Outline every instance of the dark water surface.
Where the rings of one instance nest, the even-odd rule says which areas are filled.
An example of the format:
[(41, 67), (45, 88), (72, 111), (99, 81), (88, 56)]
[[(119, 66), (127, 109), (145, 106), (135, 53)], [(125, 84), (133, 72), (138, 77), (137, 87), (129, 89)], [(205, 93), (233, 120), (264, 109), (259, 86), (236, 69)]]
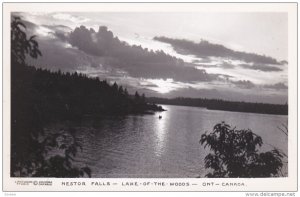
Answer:
[[(276, 127), (283, 123), (287, 124), (287, 116), (232, 112), (208, 110), (203, 108), (163, 105), (167, 111), (163, 112), (158, 112), (153, 115), (133, 115), (122, 117), (107, 118), (94, 122), (86, 123), (76, 127), (77, 135), (83, 143), (83, 152), (79, 153), (77, 159), (81, 165), (88, 165), (92, 170), (92, 177), (118, 177), (122, 178), (129, 177), (141, 178), (146, 177), (184, 178), (191, 177), (204, 176), (207, 172), (204, 168), (204, 158), (209, 151), (199, 144), (199, 140), (202, 134), (206, 131), (211, 131), (215, 124), (223, 121), (237, 127), (237, 129), (250, 129), (257, 134), (261, 136), (264, 142), (263, 150), (269, 150), (274, 146), (282, 150), (287, 154), (287, 137)], [(161, 120), (157, 117), (161, 115)]]

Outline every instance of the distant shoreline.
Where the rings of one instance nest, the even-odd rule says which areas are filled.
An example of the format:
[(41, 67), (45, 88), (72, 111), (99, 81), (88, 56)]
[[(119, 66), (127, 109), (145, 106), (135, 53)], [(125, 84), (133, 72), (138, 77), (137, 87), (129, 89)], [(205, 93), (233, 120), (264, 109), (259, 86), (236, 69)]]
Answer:
[(146, 100), (151, 103), (181, 106), (198, 107), (205, 108), (209, 110), (216, 110), (233, 112), (237, 112), (252, 113), (260, 114), (281, 115), (288, 115), (288, 105), (286, 104), (283, 105), (279, 104), (256, 103), (255, 103), (235, 101), (229, 101), (217, 99), (190, 98), (184, 98), (182, 97), (169, 99), (163, 98), (151, 97)]

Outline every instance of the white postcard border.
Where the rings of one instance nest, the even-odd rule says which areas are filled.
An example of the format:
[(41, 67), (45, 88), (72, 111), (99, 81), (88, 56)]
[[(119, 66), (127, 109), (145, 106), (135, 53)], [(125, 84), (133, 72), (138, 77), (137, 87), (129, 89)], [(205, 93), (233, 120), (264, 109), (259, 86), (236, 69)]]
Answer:
[[(297, 105), (297, 56), (297, 3), (4, 3), (3, 6), (3, 140), (3, 190), (6, 191), (296, 191), (298, 183), (297, 176), (298, 172), (297, 165)], [(288, 128), (289, 132), (288, 141), (288, 156), (289, 160), (288, 165), (288, 177), (282, 178), (240, 178), (236, 179), (228, 178), (183, 178), (179, 179), (159, 178), (132, 178), (128, 179), (120, 178), (75, 178), (14, 178), (10, 177), (10, 72), (10, 12), (37, 12), (41, 11), (52, 12), (126, 12), (288, 12), (288, 48), (289, 52), (288, 63), (289, 61), (288, 76), (289, 80), (288, 87), (289, 112), (288, 121)], [(177, 186), (171, 186), (171, 183), (177, 183)], [(128, 187), (129, 183), (134, 185)]]

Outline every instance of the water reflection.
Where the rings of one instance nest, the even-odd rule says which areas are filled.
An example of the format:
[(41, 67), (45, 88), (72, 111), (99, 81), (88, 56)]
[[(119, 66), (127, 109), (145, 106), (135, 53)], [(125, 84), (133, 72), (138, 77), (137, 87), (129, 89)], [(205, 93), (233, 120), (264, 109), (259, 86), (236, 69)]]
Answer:
[[(154, 123), (155, 141), (155, 146), (154, 144), (155, 151), (155, 155), (159, 157), (161, 157), (162, 156), (164, 151), (165, 151), (166, 138), (168, 130), (167, 127), (168, 121), (168, 117), (166, 112), (161, 112), (157, 117)], [(160, 116), (162, 117), (159, 117)]]
[(178, 106), (163, 106), (167, 111), (150, 115), (136, 115), (121, 117), (105, 118), (94, 124), (88, 123), (75, 127), (83, 145), (83, 152), (79, 151), (77, 159), (82, 166), (88, 165), (92, 170), (92, 177), (113, 178), (173, 178), (202, 177), (207, 173), (204, 167), (204, 158), (209, 151), (199, 144), (199, 140), (203, 132), (210, 131), (215, 124), (221, 121), (225, 121), (238, 128), (249, 128), (262, 137), (265, 145), (270, 144), (282, 150), (287, 154), (287, 138), (276, 128), (282, 122), (287, 121), (287, 116), (280, 116), (214, 111), (198, 108)]

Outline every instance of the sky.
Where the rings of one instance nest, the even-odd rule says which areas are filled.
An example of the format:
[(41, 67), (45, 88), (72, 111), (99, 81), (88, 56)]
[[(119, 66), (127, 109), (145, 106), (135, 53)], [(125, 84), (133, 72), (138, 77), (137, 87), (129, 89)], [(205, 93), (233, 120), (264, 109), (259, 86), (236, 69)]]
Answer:
[(32, 12), (28, 13), (14, 13), (22, 18), (27, 28), (28, 35), (36, 35), (43, 57), (29, 60), (30, 64), (55, 71), (60, 70), (64, 72), (80, 72), (92, 77), (98, 77), (111, 83), (115, 82), (127, 88), (131, 94), (137, 91), (149, 97), (158, 97), (171, 98), (175, 97), (212, 98), (239, 101), (273, 103), (287, 103), (288, 85), (288, 19), (286, 13), (245, 13), (179, 12), (163, 13), (155, 12), (149, 13), (119, 12), (78, 12), (74, 13), (68, 12), (63, 13), (53, 12)]

